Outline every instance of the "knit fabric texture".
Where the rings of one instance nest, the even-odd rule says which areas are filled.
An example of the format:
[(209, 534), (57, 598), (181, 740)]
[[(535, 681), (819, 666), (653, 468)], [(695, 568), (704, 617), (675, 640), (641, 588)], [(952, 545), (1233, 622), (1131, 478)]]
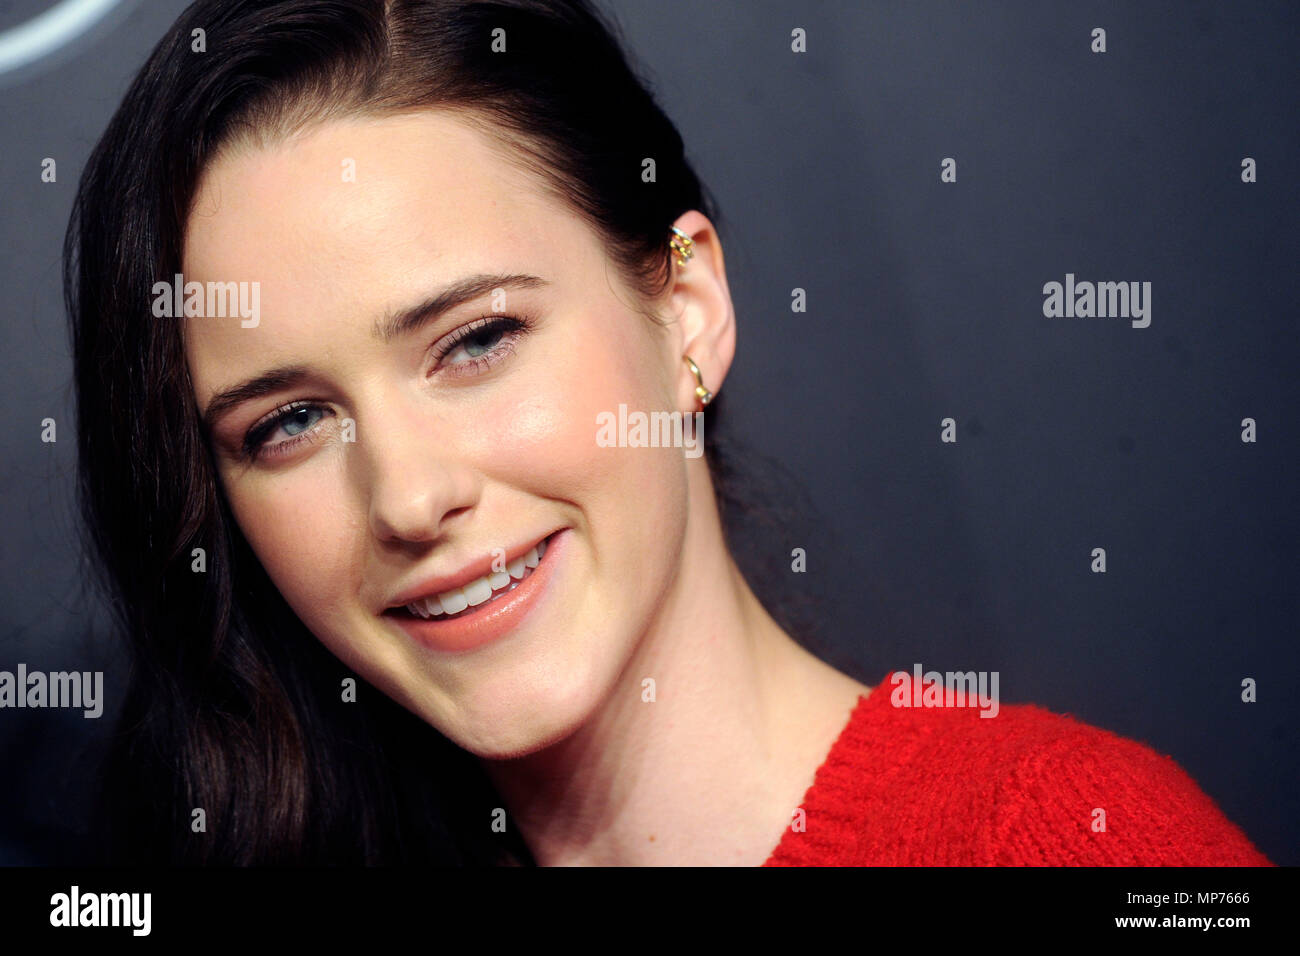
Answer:
[(1138, 742), (1030, 704), (1002, 705), (994, 717), (981, 717), (978, 707), (894, 707), (890, 695), (911, 694), (911, 674), (899, 686), (885, 679), (869, 694), (861, 697), (803, 799), (803, 829), (796, 817), (764, 865), (871, 866), (1185, 866), (1273, 865), (1175, 761)]

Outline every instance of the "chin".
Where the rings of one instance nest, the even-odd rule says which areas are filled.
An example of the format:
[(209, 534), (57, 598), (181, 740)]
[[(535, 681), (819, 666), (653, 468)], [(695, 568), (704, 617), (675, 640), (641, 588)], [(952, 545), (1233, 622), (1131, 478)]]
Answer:
[(484, 689), (467, 695), (458, 702), (454, 724), (443, 731), (444, 735), (464, 749), (483, 759), (505, 760), (528, 756), (564, 740), (582, 727), (597, 709), (606, 695), (606, 689), (593, 682), (580, 679), (584, 675), (567, 675), (573, 678), (560, 686), (541, 677), (534, 680), (516, 681), (509, 691)]

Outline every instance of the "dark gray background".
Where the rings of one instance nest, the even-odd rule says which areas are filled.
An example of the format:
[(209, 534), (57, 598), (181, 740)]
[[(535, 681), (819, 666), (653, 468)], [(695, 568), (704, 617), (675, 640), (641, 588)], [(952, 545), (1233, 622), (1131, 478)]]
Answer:
[[(1300, 864), (1295, 705), (1298, 539), (1294, 472), (1297, 404), (1297, 7), (1292, 3), (807, 3), (608, 1), (720, 204), (728, 273), (741, 330), (738, 359), (724, 389), (738, 430), (802, 480), (822, 518), (772, 547), (808, 549), (809, 574), (830, 585), (821, 653), (873, 686), (894, 668), (999, 670), (1004, 703), (1033, 702), (1144, 742), (1174, 757), (1276, 863)], [(4, 231), (0, 480), (0, 669), (106, 669), (109, 707), (119, 699), (123, 681), (77, 559), (69, 350), (59, 288), (59, 247), (82, 164), (135, 71), (184, 3), (132, 2), (58, 56), (0, 82), (0, 228)], [(110, 722), (58, 711), (0, 710), (0, 863), (80, 861), (89, 775)], [(1070, 271), (1080, 279), (1152, 281), (1152, 326), (1136, 330), (1124, 319), (1045, 319), (1041, 287)], [(0, 31), (23, 21), (47, 4), (0, 2)], [(940, 443), (940, 419), (957, 419), (959, 442)], [(1107, 29), (1108, 53), (1089, 52), (1092, 27)], [(808, 54), (790, 53), (791, 28), (807, 30)], [(1239, 441), (1242, 418), (1258, 420), (1258, 444)], [(1239, 702), (1242, 678), (1258, 680), (1259, 702)], [(1107, 549), (1108, 573), (1090, 573), (1090, 550)], [(58, 183), (40, 182), (40, 161), (58, 159)], [(808, 313), (790, 313), (792, 288), (807, 289)], [(940, 183), (942, 158), (957, 158), (958, 182)], [(1258, 161), (1258, 183), (1240, 182), (1242, 157)], [(39, 422), (58, 420), (58, 443), (41, 443)]]

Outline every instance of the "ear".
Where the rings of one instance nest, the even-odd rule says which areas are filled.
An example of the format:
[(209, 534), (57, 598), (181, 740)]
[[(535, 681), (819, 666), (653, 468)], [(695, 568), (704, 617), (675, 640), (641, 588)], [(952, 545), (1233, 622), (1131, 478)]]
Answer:
[(671, 266), (675, 276), (668, 295), (668, 313), (675, 321), (675, 334), (671, 338), (676, 355), (671, 357), (678, 374), (678, 409), (684, 412), (693, 412), (699, 409), (695, 377), (682, 357), (689, 356), (699, 368), (705, 387), (716, 394), (721, 388), (735, 354), (736, 334), (734, 308), (729, 291), (720, 240), (710, 220), (697, 210), (682, 214), (673, 224), (692, 239), (692, 254), (684, 266), (677, 263), (678, 254), (673, 251)]

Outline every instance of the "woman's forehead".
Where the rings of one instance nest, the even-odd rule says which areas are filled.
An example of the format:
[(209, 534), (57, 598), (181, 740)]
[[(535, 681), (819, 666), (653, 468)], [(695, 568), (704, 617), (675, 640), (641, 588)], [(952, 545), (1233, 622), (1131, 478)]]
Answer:
[(187, 276), (220, 278), (230, 273), (284, 269), (292, 279), (312, 280), (321, 269), (358, 268), (377, 263), (400, 270), (404, 261), (441, 258), (458, 247), (525, 246), (577, 226), (577, 220), (524, 171), (503, 156), (501, 143), (451, 114), (432, 112), (329, 120), (268, 146), (239, 143), (214, 159), (199, 183), (187, 226), (184, 263)]

